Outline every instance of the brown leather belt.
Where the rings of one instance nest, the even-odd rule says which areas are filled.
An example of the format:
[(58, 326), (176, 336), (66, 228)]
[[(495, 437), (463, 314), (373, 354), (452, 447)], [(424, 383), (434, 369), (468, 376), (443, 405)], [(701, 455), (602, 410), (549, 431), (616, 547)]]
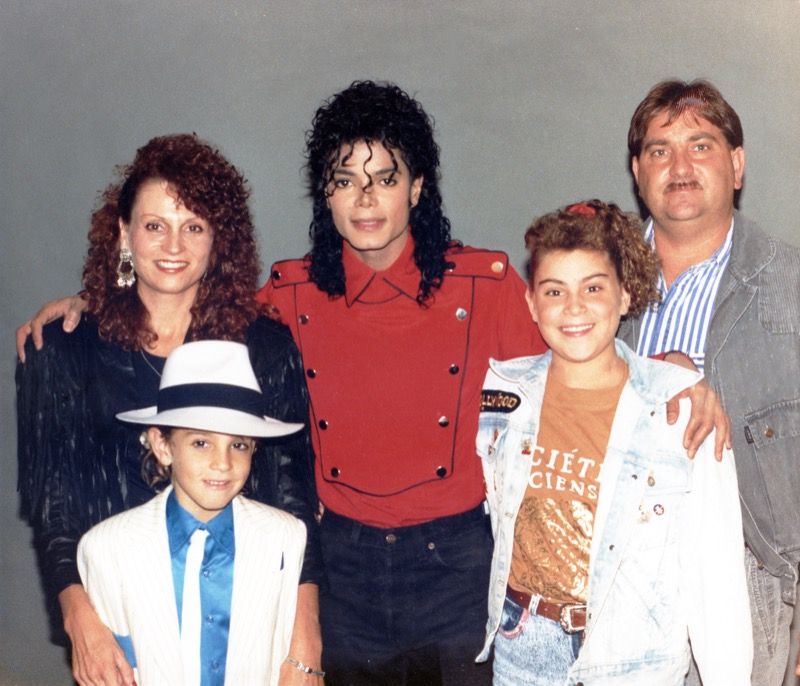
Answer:
[(534, 610), (531, 610), (532, 595), (519, 591), (507, 585), (506, 595), (522, 607), (530, 610), (535, 614), (559, 623), (562, 629), (569, 634), (577, 633), (585, 630), (587, 615), (585, 604), (562, 604), (550, 602), (540, 597)]

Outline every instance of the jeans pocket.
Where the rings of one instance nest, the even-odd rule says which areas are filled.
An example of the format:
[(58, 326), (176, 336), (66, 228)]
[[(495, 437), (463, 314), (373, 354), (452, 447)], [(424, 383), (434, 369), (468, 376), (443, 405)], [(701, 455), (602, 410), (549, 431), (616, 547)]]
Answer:
[(450, 572), (470, 572), (474, 570), (481, 570), (486, 576), (487, 582), (492, 559), (493, 541), (487, 515), (483, 520), (460, 532), (448, 535), (443, 534), (431, 537), (425, 545), (420, 548), (420, 553), (434, 568), (446, 570)]
[(501, 635), (508, 639), (514, 638), (521, 633), (529, 617), (528, 609), (523, 607), (513, 600), (506, 596), (498, 630)]

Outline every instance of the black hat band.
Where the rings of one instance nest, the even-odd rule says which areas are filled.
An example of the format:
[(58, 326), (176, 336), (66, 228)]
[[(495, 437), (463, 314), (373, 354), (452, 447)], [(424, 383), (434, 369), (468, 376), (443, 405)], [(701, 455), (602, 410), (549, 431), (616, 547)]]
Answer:
[(157, 400), (157, 409), (159, 414), (165, 411), (170, 410), (197, 407), (199, 397), (202, 405), (240, 411), (262, 419), (264, 412), (263, 395), (257, 391), (239, 386), (215, 383), (195, 383), (170, 386), (159, 390)]

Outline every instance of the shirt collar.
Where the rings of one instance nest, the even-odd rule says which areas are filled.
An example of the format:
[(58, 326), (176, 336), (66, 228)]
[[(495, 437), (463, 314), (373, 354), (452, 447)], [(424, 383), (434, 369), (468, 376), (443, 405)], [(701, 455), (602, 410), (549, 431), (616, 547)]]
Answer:
[[(734, 218), (732, 218), (730, 227), (723, 242), (713, 255), (703, 262), (696, 264), (686, 270), (686, 272), (703, 268), (718, 269), (722, 269), (726, 266), (730, 256), (732, 248), (732, 242), (734, 226)], [(644, 238), (655, 252), (654, 227), (654, 223), (651, 216), (646, 222), (644, 228)], [(663, 275), (663, 270), (659, 270), (659, 287), (662, 293), (666, 293), (666, 286)]]
[(188, 540), (198, 528), (206, 529), (210, 535), (230, 556), (234, 556), (235, 550), (234, 523), (232, 502), (213, 518), (205, 523), (198, 520), (179, 504), (174, 489), (168, 496), (166, 507), (166, 518), (170, 547), (170, 553), (173, 557), (183, 546), (187, 544)]
[(346, 280), (345, 289), (345, 296), (348, 308), (358, 301), (365, 303), (378, 303), (387, 301), (402, 294), (415, 300), (417, 295), (421, 276), (414, 260), (414, 242), (409, 231), (407, 240), (402, 252), (391, 266), (385, 270), (379, 272), (372, 269), (357, 258), (347, 246), (343, 244), (342, 257)]
[[(730, 227), (723, 242), (713, 255), (704, 262), (702, 264), (712, 261), (718, 264), (725, 262), (730, 252), (732, 244), (732, 238), (734, 226), (734, 219), (732, 218)], [(644, 236), (649, 245), (655, 250), (654, 232), (654, 223), (652, 217), (646, 220), (644, 231)]]

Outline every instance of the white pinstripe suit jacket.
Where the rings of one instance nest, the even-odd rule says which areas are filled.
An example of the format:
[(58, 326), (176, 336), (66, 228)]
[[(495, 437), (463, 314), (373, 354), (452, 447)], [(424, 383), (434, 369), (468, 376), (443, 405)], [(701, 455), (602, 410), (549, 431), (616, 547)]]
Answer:
[[(131, 638), (137, 663), (137, 683), (141, 686), (174, 686), (183, 682), (179, 629), (165, 517), (166, 501), (170, 488), (145, 504), (110, 518), (91, 529), (81, 540), (78, 552), (78, 566), (84, 586), (99, 616), (114, 633)], [(241, 686), (277, 684), (279, 669), (288, 652), (296, 608), (297, 590), (306, 536), (305, 525), (287, 513), (239, 496), (233, 500), (234, 527), (236, 551), (225, 684)]]

